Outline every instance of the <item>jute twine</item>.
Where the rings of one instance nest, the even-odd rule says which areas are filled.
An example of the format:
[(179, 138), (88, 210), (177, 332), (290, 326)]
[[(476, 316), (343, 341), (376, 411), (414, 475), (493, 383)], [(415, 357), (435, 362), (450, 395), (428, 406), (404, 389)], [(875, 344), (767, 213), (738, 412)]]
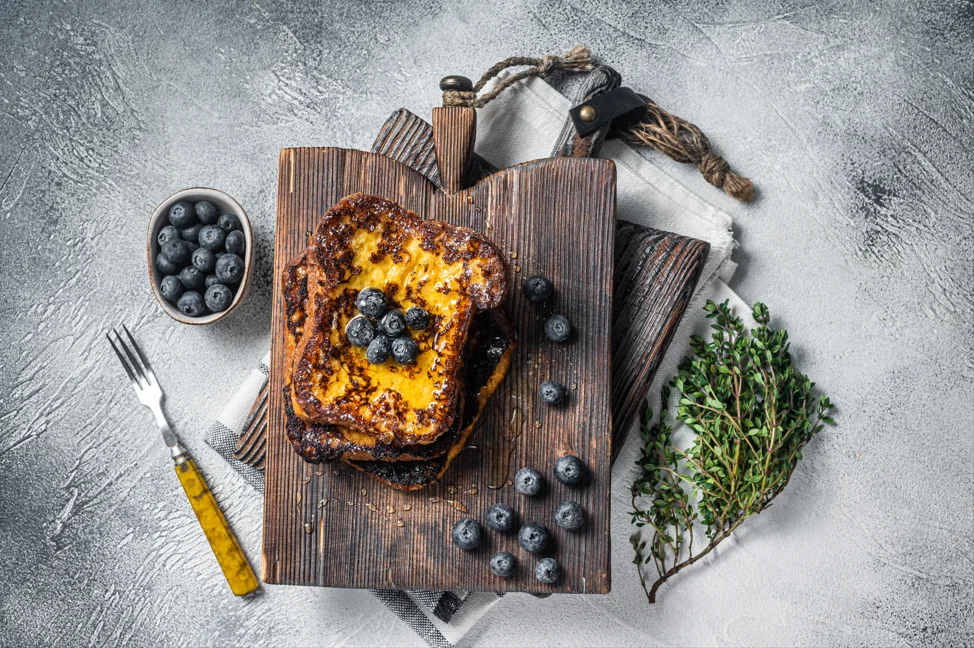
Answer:
[[(728, 162), (713, 150), (707, 137), (697, 126), (665, 111), (652, 101), (647, 99), (648, 113), (642, 121), (618, 132), (630, 144), (647, 146), (663, 153), (677, 162), (694, 163), (707, 181), (738, 200), (751, 201), (754, 197), (754, 187), (750, 180), (732, 171)], [(443, 106), (481, 108), (513, 84), (530, 77), (545, 78), (556, 72), (587, 72), (595, 68), (587, 47), (576, 46), (561, 56), (546, 56), (541, 58), (511, 57), (496, 64), (483, 74), (471, 91), (446, 90), (443, 94)], [(507, 77), (488, 92), (478, 96), (487, 83), (502, 71), (512, 67), (527, 67)]]

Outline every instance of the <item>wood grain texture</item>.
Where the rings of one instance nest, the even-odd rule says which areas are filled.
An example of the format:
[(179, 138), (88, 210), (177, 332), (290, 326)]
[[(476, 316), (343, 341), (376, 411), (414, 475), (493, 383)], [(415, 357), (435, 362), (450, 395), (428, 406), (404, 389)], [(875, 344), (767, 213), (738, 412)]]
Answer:
[[(698, 281), (709, 251), (709, 243), (621, 220), (617, 222), (614, 260), (614, 290), (612, 344), (612, 391), (613, 457), (621, 447), (681, 319)], [(402, 108), (389, 118), (372, 147), (385, 151), (435, 182), (436, 163), (414, 166), (411, 161), (431, 145), (432, 129), (425, 121)], [(584, 151), (593, 156), (599, 150), (602, 140), (589, 140), (587, 147), (581, 148), (572, 143), (586, 138), (578, 138), (570, 119), (566, 119), (566, 125), (554, 150), (554, 156), (577, 156)], [(606, 66), (599, 75), (580, 88), (576, 103), (618, 86), (618, 74)], [(477, 156), (477, 163), (485, 175), (494, 171), (490, 164)]]
[[(347, 587), (553, 592), (605, 592), (609, 590), (609, 501), (611, 437), (610, 344), (615, 192), (614, 164), (605, 160), (570, 158), (536, 161), (501, 171), (449, 197), (419, 173), (383, 155), (340, 149), (289, 149), (281, 152), (274, 276), (279, 277), (287, 261), (307, 246), (306, 236), (325, 210), (345, 195), (358, 191), (384, 196), (427, 217), (472, 227), (488, 234), (508, 260), (513, 287), (503, 306), (517, 326), (519, 343), (510, 374), (491, 400), (470, 448), (459, 456), (441, 484), (413, 493), (395, 492), (340, 464), (317, 466), (303, 462), (284, 440), (282, 411), (283, 339), (275, 333), (272, 342), (264, 520), (263, 576), (266, 582)], [(494, 502), (506, 502), (519, 512), (522, 522), (538, 520), (550, 529), (554, 542), (538, 557), (521, 550), (514, 534), (487, 533), (485, 543), (475, 552), (461, 552), (449, 540), (450, 527), (466, 514), (479, 519)], [(552, 462), (566, 452), (580, 456), (590, 469), (586, 486), (570, 489), (550, 478)], [(526, 499), (507, 485), (515, 468), (531, 464), (548, 477), (547, 496)], [(559, 292), (542, 309), (525, 302), (518, 287), (521, 278), (536, 272), (552, 277)], [(585, 529), (569, 534), (553, 524), (554, 508), (568, 498), (579, 502), (589, 516)], [(572, 344), (558, 345), (543, 338), (543, 319), (555, 311), (565, 314), (578, 328)], [(542, 405), (537, 395), (538, 383), (548, 378), (561, 380), (570, 388), (570, 403), (557, 409)], [(490, 555), (499, 550), (512, 551), (521, 563), (515, 577), (497, 579), (486, 566)], [(564, 567), (563, 578), (553, 586), (538, 583), (532, 572), (537, 558), (554, 555)], [(272, 320), (277, 331), (283, 321), (280, 286), (276, 284)], [(552, 236), (552, 213), (565, 225), (562, 236)]]
[(433, 109), (432, 120), (432, 129), (435, 152), (442, 188), (448, 195), (453, 195), (467, 186), (472, 165), (476, 136), (476, 109), (464, 107), (441, 107)]

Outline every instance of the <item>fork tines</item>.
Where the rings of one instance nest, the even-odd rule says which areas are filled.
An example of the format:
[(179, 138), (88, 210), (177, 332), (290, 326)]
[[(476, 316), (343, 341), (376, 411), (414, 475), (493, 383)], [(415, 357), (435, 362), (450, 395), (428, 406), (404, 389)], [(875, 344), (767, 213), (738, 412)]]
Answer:
[[(105, 333), (107, 338), (136, 389), (140, 390), (155, 383), (155, 377), (147, 360), (124, 323), (122, 327), (128, 342), (115, 327), (110, 333)], [(115, 334), (115, 339), (111, 336), (111, 332)]]

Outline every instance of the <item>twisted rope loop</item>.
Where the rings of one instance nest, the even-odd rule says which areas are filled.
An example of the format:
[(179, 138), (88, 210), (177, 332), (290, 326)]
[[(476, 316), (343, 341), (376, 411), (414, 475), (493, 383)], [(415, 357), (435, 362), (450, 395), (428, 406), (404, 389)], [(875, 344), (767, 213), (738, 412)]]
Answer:
[[(475, 85), (472, 91), (447, 90), (443, 94), (443, 105), (448, 106), (481, 108), (511, 85), (529, 77), (535, 76), (545, 78), (558, 71), (581, 72), (593, 70), (593, 66), (588, 49), (581, 46), (576, 46), (561, 56), (550, 55), (541, 58), (523, 57), (512, 57), (499, 62), (486, 71)], [(527, 66), (527, 69), (513, 74), (501, 81), (487, 93), (477, 96), (489, 81), (507, 68)]]
[(732, 171), (726, 160), (714, 152), (706, 135), (695, 125), (665, 111), (651, 100), (647, 100), (649, 111), (646, 117), (640, 122), (620, 132), (628, 143), (648, 146), (665, 154), (677, 162), (696, 164), (703, 177), (711, 184), (723, 190), (732, 197), (742, 201), (748, 202), (754, 199), (754, 187), (750, 180)]
[[(738, 200), (751, 201), (754, 197), (754, 187), (750, 180), (732, 171), (726, 160), (712, 150), (709, 140), (697, 126), (665, 111), (647, 98), (648, 114), (641, 122), (620, 131), (621, 135), (628, 143), (647, 146), (665, 154), (677, 162), (696, 164), (703, 177), (710, 183)], [(482, 108), (511, 85), (530, 77), (544, 78), (558, 71), (585, 72), (593, 70), (594, 66), (587, 48), (577, 45), (562, 56), (546, 56), (541, 58), (512, 57), (499, 62), (486, 71), (470, 91), (448, 90), (443, 92), (443, 106)], [(527, 68), (505, 78), (489, 91), (477, 97), (489, 81), (508, 68), (523, 66)]]

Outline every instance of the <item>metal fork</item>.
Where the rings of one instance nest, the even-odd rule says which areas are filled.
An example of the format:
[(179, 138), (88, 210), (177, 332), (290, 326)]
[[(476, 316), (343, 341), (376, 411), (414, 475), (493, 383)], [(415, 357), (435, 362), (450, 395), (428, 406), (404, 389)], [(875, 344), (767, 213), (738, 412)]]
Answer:
[(152, 411), (174, 463), (175, 470), (206, 537), (234, 594), (238, 596), (250, 593), (258, 588), (259, 583), (244, 553), (198, 468), (188, 451), (182, 446), (169, 424), (162, 409), (163, 393), (147, 360), (128, 329), (122, 325), (125, 337), (116, 328), (105, 335), (129, 377), (141, 403)]

